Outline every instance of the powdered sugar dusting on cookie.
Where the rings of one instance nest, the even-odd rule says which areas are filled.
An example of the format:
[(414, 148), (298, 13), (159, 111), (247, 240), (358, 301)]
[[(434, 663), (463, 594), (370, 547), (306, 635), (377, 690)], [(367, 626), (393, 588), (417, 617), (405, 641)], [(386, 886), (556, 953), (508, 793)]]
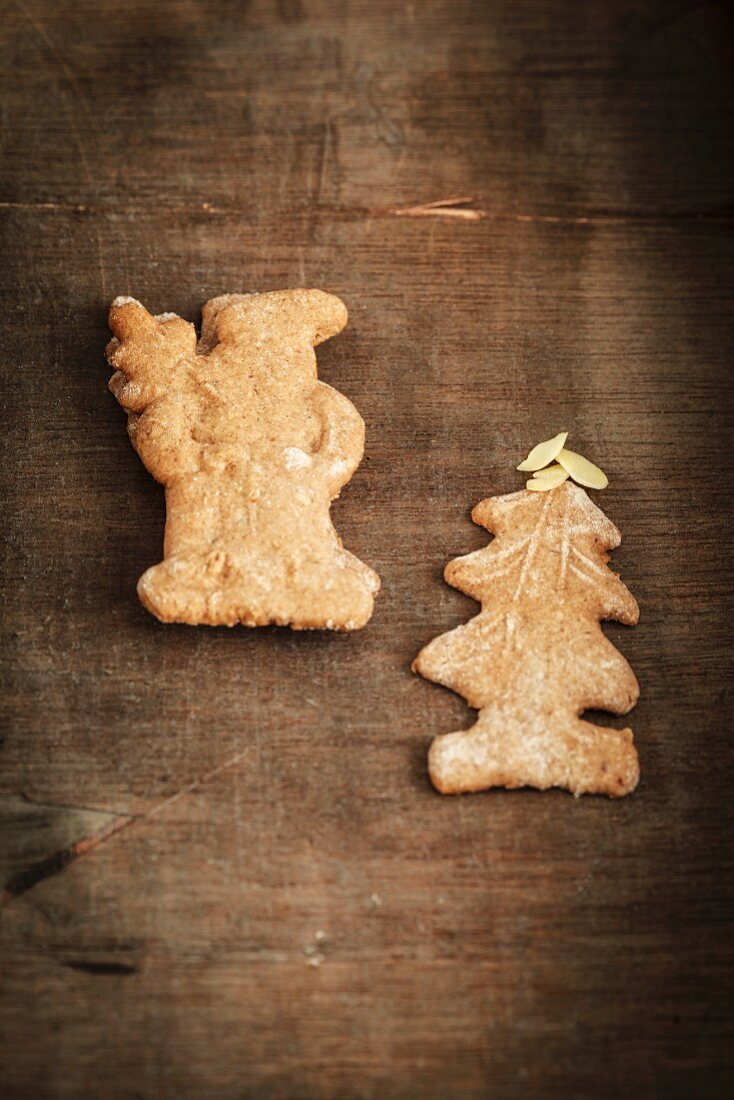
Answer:
[(303, 469), (311, 466), (313, 461), (311, 456), (297, 447), (286, 447), (284, 450), (285, 465), (286, 469), (291, 470)]

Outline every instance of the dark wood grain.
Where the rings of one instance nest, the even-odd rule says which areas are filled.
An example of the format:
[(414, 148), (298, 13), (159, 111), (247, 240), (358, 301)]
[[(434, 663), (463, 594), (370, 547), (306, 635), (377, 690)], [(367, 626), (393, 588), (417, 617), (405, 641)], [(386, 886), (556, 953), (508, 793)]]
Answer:
[[(726, 4), (620, 0), (438, 0), (397, 5), (385, 0), (143, 0), (17, 0), (3, 12), (2, 343), (3, 619), (2, 794), (56, 811), (61, 850), (74, 855), (93, 811), (127, 823), (73, 862), (31, 853), (44, 874), (18, 879), (1, 919), (3, 1094), (9, 1100), (316, 1098), (715, 1097), (732, 1094), (731, 492), (733, 317), (730, 14)], [(105, 305), (118, 292), (196, 319), (202, 301), (218, 292), (312, 285), (340, 293), (351, 310), (347, 332), (320, 349), (321, 375), (353, 399), (368, 423), (366, 459), (334, 511), (347, 546), (382, 573), (383, 591), (369, 628), (351, 637), (162, 627), (136, 601), (135, 579), (160, 556), (164, 499), (128, 445), (122, 415), (107, 390)], [(471, 722), (463, 701), (409, 673), (411, 658), (430, 637), (470, 617), (476, 606), (440, 581), (444, 562), (483, 543), (468, 511), (481, 497), (522, 486), (514, 466), (531, 444), (563, 426), (612, 478), (602, 503), (625, 537), (613, 563), (642, 604), (640, 627), (608, 629), (639, 675), (643, 695), (632, 717), (642, 765), (640, 789), (624, 802), (524, 792), (441, 799), (427, 783), (424, 754), (432, 736)], [(460, 196), (483, 217), (403, 216), (396, 210)]]

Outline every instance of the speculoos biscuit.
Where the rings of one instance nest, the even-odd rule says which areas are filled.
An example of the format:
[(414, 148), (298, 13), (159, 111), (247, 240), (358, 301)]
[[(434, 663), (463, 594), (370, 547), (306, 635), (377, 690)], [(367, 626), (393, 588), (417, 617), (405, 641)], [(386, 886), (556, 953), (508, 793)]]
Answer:
[(118, 296), (110, 308), (109, 323), (114, 336), (106, 350), (113, 373), (109, 387), (127, 413), (129, 438), (150, 473), (165, 486), (166, 518), (163, 561), (146, 570), (138, 584), (139, 599), (161, 621), (193, 624), (258, 626), (271, 624), (350, 631), (369, 621), (380, 582), (376, 573), (343, 548), (329, 517), (330, 504), (351, 477), (363, 455), (364, 422), (350, 400), (317, 378), (315, 346), (343, 330), (348, 313), (341, 299), (319, 290), (291, 290), (257, 294), (227, 294), (205, 303), (200, 340), (193, 325), (175, 314), (151, 315), (137, 299)]

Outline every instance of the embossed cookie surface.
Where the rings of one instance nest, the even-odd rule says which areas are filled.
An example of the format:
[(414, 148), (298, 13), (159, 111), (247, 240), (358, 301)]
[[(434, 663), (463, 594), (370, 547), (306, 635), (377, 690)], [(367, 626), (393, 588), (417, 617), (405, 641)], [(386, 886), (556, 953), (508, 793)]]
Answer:
[(258, 626), (272, 623), (302, 628), (357, 629), (369, 620), (380, 581), (374, 572), (342, 547), (329, 516), (329, 506), (357, 467), (363, 454), (364, 424), (356, 409), (344, 396), (317, 379), (315, 345), (340, 332), (347, 322), (346, 308), (338, 298), (317, 290), (295, 290), (249, 295), (225, 295), (205, 303), (199, 342), (193, 325), (172, 313), (154, 317), (134, 298), (116, 298), (108, 317), (113, 336), (106, 353), (114, 372), (109, 387), (128, 414), (128, 432), (133, 445), (151, 474), (165, 486), (167, 512), (163, 561), (144, 572), (137, 586), (141, 601), (158, 619), (193, 624)]
[(599, 620), (611, 619), (632, 625), (639, 619), (638, 604), (616, 574), (607, 567), (608, 550), (620, 545), (620, 532), (580, 487), (568, 482), (543, 494), (524, 491), (481, 501), (471, 515), (476, 522), (496, 534), (488, 547), (449, 562), (444, 574), (448, 583), (482, 603), (482, 610), (472, 621), (434, 639), (419, 653), (413, 667), (424, 676), (459, 693), (480, 713), (473, 728), (436, 737), (429, 752), (429, 772), (434, 785), (445, 794), (497, 787), (563, 787), (577, 794), (593, 792), (616, 796), (627, 794), (638, 784), (639, 768), (631, 730), (598, 727), (580, 717), (586, 709), (600, 709), (623, 715), (632, 708), (640, 693), (632, 668), (601, 631)]

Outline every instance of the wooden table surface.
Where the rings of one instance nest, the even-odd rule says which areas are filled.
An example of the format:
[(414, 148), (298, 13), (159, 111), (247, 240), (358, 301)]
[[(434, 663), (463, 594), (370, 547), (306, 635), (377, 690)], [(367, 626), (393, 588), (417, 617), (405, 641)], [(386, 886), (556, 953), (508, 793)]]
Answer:
[[(731, 559), (733, 298), (731, 8), (715, 2), (604, 0), (336, 0), (10, 0), (3, 10), (2, 338), (4, 611), (1, 779), (5, 900), (0, 928), (4, 1100), (133, 1100), (714, 1097), (731, 1095), (732, 945)], [(367, 422), (366, 458), (333, 512), (347, 546), (380, 571), (384, 585), (370, 626), (351, 636), (161, 626), (136, 600), (136, 578), (160, 557), (164, 497), (129, 446), (120, 409), (106, 389), (106, 303), (119, 292), (197, 320), (202, 301), (221, 292), (305, 285), (336, 291), (350, 307), (349, 329), (319, 350), (321, 376), (352, 398)], [(522, 487), (514, 466), (531, 444), (561, 428), (610, 473), (611, 486), (597, 498), (625, 536), (613, 564), (642, 604), (640, 626), (606, 630), (637, 671), (643, 695), (632, 717), (643, 773), (637, 793), (621, 801), (524, 791), (441, 798), (426, 780), (425, 753), (432, 736), (472, 722), (464, 701), (409, 672), (419, 646), (472, 615), (477, 606), (441, 582), (445, 561), (484, 543), (468, 512), (481, 497)]]

